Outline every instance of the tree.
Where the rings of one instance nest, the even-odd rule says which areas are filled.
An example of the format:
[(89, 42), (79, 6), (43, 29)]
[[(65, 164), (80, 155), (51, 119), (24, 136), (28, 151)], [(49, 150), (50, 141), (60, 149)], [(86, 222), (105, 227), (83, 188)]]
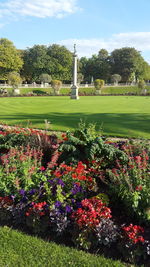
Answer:
[(79, 85), (84, 79), (84, 77), (82, 73), (80, 71), (77, 76), (77, 81)]
[(51, 75), (52, 79), (57, 79), (65, 81), (71, 81), (72, 71), (72, 54), (68, 49), (63, 46), (57, 45), (55, 44), (48, 47), (43, 45), (36, 45), (31, 48), (29, 48), (25, 50), (23, 60), (24, 58), (24, 66), (22, 72), (25, 76), (27, 80), (31, 82), (39, 80), (39, 76), (44, 73), (50, 75)]
[(50, 75), (45, 73), (42, 73), (39, 78), (40, 82), (46, 83), (50, 83), (52, 79)]
[(19, 73), (15, 72), (10, 72), (7, 77), (8, 81), (8, 84), (12, 86), (14, 89), (19, 87), (18, 86), (20, 83), (21, 85), (22, 80)]
[(49, 66), (50, 70), (50, 73), (53, 79), (58, 79), (64, 81), (71, 81), (72, 75), (72, 54), (65, 46), (61, 46), (56, 44), (53, 44), (47, 48), (47, 53), (50, 58)]
[(88, 76), (87, 78), (88, 74), (87, 76), (87, 69), (86, 71), (88, 59), (85, 57), (81, 57), (78, 63), (79, 68), (79, 72), (83, 75), (84, 79), (84, 82), (88, 82)]
[(136, 81), (142, 75), (143, 71), (143, 66), (145, 62), (139, 51), (138, 52), (135, 48), (125, 47), (123, 48), (114, 50), (111, 54), (111, 58), (112, 72), (121, 75), (122, 79), (122, 81), (126, 82), (130, 81), (130, 78), (132, 75), (134, 73)]
[(118, 85), (118, 82), (121, 81), (121, 76), (118, 74), (113, 74), (111, 77), (112, 82), (117, 85)]
[(150, 65), (146, 62), (143, 63), (143, 68), (140, 79), (143, 79), (149, 81), (150, 79)]
[(59, 80), (52, 80), (51, 83), (52, 89), (53, 87), (54, 93), (55, 95), (59, 95), (60, 90), (62, 86), (62, 82)]
[(50, 74), (49, 64), (50, 58), (47, 54), (47, 47), (43, 45), (36, 45), (31, 48), (28, 48), (28, 49), (24, 51), (23, 60), (24, 60), (24, 64), (22, 72), (28, 82), (33, 82), (38, 81), (40, 75), (44, 73)]
[(13, 71), (19, 72), (23, 64), (23, 60), (22, 60), (19, 52), (15, 47), (12, 42), (5, 38), (1, 38), (0, 41), (0, 80), (6, 80), (9, 73)]
[(85, 79), (85, 81), (91, 82), (91, 78), (98, 79), (99, 77), (104, 80), (107, 81), (109, 80), (111, 71), (110, 58), (108, 54), (108, 51), (104, 49), (101, 49), (98, 54), (99, 55), (94, 55), (90, 58), (88, 59), (84, 57), (80, 59), (80, 66), (81, 64), (80, 70), (83, 75), (84, 75)]

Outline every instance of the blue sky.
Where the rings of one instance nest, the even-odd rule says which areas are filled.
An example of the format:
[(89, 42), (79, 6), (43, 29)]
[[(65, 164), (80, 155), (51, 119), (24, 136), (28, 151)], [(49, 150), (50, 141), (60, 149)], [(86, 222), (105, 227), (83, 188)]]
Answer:
[(73, 44), (76, 43), (79, 56), (90, 56), (97, 53), (101, 48), (105, 48), (110, 52), (117, 48), (128, 46), (129, 47), (134, 47), (141, 52), (144, 58), (150, 63), (150, 0), (0, 0), (0, 38), (4, 37), (10, 39), (14, 43), (17, 48), (23, 49), (38, 44), (51, 45), (49, 44), (57, 43), (65, 46), (71, 50), (73, 50)]

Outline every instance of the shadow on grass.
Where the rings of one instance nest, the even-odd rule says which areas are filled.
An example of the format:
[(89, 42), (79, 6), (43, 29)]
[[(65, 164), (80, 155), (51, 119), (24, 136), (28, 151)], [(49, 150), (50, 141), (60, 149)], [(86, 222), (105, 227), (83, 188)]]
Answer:
[(78, 124), (81, 118), (85, 123), (96, 123), (98, 131), (102, 127), (103, 134), (115, 136), (127, 136), (140, 138), (141, 137), (150, 139), (150, 114), (126, 113), (97, 113), (93, 114), (81, 113), (56, 113), (34, 114), (28, 114), (23, 113), (19, 114), (13, 114), (5, 116), (0, 116), (0, 121), (6, 122), (8, 124), (14, 124), (21, 125), (26, 127), (30, 121), (31, 127), (40, 128), (45, 128), (44, 120), (49, 120), (52, 126), (52, 130), (63, 130), (70, 129), (72, 130), (78, 127)]

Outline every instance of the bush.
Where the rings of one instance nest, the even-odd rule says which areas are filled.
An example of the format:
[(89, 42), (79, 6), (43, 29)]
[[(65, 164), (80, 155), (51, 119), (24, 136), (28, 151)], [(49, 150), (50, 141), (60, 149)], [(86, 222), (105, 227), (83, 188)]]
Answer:
[(143, 89), (145, 88), (145, 84), (146, 85), (144, 80), (140, 80), (138, 83), (138, 88)]
[(50, 83), (52, 79), (50, 75), (46, 73), (44, 73), (40, 75), (39, 78), (40, 82), (46, 83)]
[(98, 79), (97, 79), (94, 81), (94, 85), (96, 89), (96, 94), (100, 94), (101, 93), (101, 89), (104, 85), (104, 80)]
[(21, 85), (22, 80), (19, 73), (15, 72), (11, 72), (9, 73), (7, 79), (8, 77), (8, 84), (12, 86), (15, 90), (16, 87), (17, 89), (20, 83)]
[(54, 95), (59, 95), (62, 84), (63, 83), (59, 80), (52, 80), (51, 83), (51, 85), (54, 91)]

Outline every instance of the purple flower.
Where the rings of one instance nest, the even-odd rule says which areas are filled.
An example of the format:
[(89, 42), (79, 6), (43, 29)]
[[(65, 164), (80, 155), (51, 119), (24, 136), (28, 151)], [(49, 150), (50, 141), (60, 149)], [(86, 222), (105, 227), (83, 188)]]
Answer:
[(63, 188), (65, 186), (64, 181), (63, 183), (62, 179), (58, 179), (57, 182), (59, 186), (60, 184)]
[(74, 184), (72, 190), (71, 191), (73, 195), (74, 195), (80, 192), (83, 192), (82, 187), (76, 184)]
[(20, 195), (24, 196), (26, 192), (24, 189), (20, 189), (19, 191)]
[(82, 208), (82, 206), (81, 202), (77, 202), (77, 208)]
[(22, 203), (24, 203), (28, 201), (28, 198), (25, 196), (23, 196), (21, 200)]
[(54, 182), (53, 180), (48, 180), (48, 181), (52, 186)]
[(70, 213), (72, 210), (72, 208), (68, 205), (67, 204), (65, 208), (66, 212)]
[(58, 208), (63, 204), (59, 201), (56, 201), (55, 203), (55, 207)]
[(71, 199), (71, 202), (74, 204), (76, 202), (75, 199)]
[(36, 193), (36, 189), (31, 189), (29, 192), (30, 195), (34, 195)]

